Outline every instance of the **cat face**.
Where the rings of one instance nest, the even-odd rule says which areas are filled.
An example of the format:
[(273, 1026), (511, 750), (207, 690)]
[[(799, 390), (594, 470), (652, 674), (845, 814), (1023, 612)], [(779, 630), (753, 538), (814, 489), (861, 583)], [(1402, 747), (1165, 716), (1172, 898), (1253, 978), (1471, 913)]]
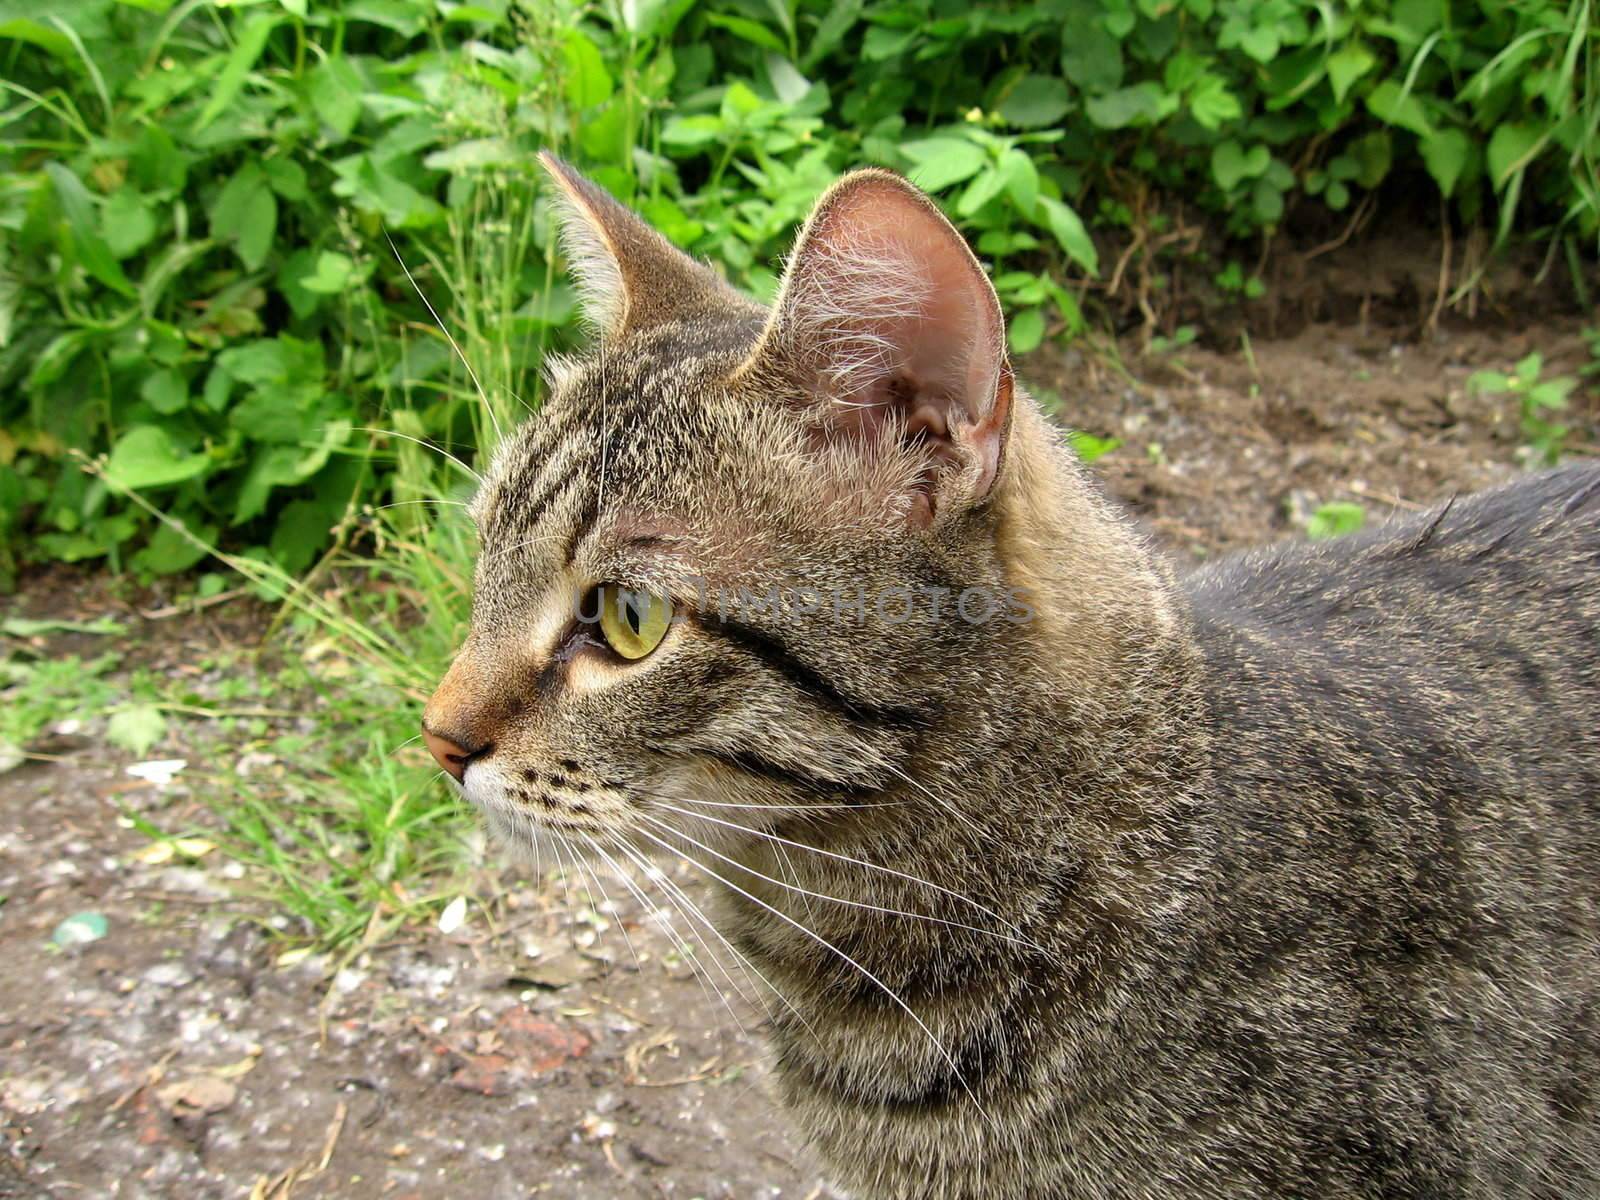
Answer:
[(553, 830), (582, 851), (710, 848), (790, 820), (819, 819), (904, 777), (907, 760), (1000, 661), (993, 651), (1028, 614), (1000, 562), (991, 500), (1001, 468), (1012, 395), (998, 304), (976, 260), (931, 203), (898, 177), (875, 171), (849, 176), (820, 201), (797, 246), (772, 312), (740, 297), (563, 164), (546, 160), (566, 203), (566, 244), (600, 337), (589, 356), (554, 367), (547, 404), (498, 451), (472, 509), (481, 536), (471, 633), (423, 717), (430, 749), (498, 834), (527, 848)]

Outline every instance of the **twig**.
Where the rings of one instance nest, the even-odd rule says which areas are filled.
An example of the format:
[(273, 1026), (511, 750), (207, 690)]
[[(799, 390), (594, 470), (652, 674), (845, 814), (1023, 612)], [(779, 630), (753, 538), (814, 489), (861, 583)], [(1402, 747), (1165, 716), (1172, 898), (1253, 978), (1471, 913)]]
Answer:
[(218, 605), (247, 594), (249, 590), (243, 586), (220, 592), (212, 596), (196, 599), (151, 610), (133, 610), (145, 620), (164, 620), (175, 616), (191, 614), (202, 609)]
[(1435, 300), (1424, 326), (1425, 331), (1431, 336), (1437, 333), (1439, 317), (1446, 300), (1453, 250), (1448, 201), (1442, 194), (1440, 198), (1441, 230), (1443, 244)]
[(1346, 243), (1364, 222), (1375, 202), (1375, 193), (1369, 192), (1362, 200), (1343, 232), (1337, 237), (1314, 248), (1302, 256), (1302, 262), (1308, 262), (1324, 254), (1329, 253)]
[(1430, 506), (1410, 501), (1395, 495), (1371, 489), (1360, 483), (1345, 484), (1345, 489), (1358, 497), (1375, 500), (1388, 504), (1392, 507), (1414, 512), (1428, 511)]

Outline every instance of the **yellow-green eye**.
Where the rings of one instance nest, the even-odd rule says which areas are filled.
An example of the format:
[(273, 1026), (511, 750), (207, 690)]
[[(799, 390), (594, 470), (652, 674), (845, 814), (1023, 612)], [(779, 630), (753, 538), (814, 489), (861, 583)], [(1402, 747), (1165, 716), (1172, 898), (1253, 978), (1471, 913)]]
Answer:
[(609, 646), (626, 659), (640, 659), (652, 652), (665, 636), (672, 614), (672, 604), (667, 598), (644, 591), (627, 589), (608, 583), (600, 588), (600, 628)]

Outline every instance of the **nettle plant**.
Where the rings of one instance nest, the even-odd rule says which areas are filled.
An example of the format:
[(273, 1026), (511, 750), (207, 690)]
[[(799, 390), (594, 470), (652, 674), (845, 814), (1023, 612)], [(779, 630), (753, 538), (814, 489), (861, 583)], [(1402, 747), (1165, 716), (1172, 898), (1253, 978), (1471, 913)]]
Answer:
[[(572, 333), (573, 308), (531, 164), (542, 146), (573, 159), (676, 242), (761, 296), (810, 201), (842, 170), (869, 162), (900, 169), (934, 192), (993, 267), (1017, 353), (1083, 327), (1082, 301), (1113, 247), (1164, 254), (1177, 213), (1206, 218), (1240, 240), (1269, 236), (1299, 211), (1333, 220), (1389, 183), (1430, 186), (1463, 221), (1559, 236), (1579, 267), (1598, 226), (1593, 0), (1376, 0), (1358, 5), (1270, 0), (1043, 0), (979, 6), (941, 0), (357, 0), (311, 5), (299, 0), (80, 0), (63, 12), (0, 19), (0, 455), (0, 548), (22, 527), (32, 555), (109, 559), (149, 573), (187, 569), (204, 549), (147, 511), (160, 508), (195, 535), (300, 573), (332, 540), (371, 528), (369, 507), (400, 502), (380, 519), (412, 531), (460, 477), (435, 448), (468, 460), (538, 397), (538, 362)], [(1259, 291), (1252, 246), (1208, 269), (1220, 292), (1247, 299)], [(419, 289), (476, 372), (466, 371)]]
[(1516, 363), (1510, 372), (1487, 370), (1475, 372), (1468, 380), (1468, 387), (1472, 392), (1493, 397), (1512, 397), (1516, 399), (1520, 430), (1526, 440), (1520, 452), (1530, 466), (1553, 466), (1562, 458), (1571, 427), (1558, 418), (1569, 408), (1569, 397), (1579, 380), (1571, 376), (1543, 377), (1543, 356), (1538, 352), (1532, 352)]

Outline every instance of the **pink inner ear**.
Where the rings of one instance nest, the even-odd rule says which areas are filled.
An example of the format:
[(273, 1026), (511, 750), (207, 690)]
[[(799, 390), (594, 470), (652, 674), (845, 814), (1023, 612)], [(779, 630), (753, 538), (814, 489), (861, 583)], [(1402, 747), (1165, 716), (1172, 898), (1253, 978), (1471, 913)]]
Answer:
[(871, 435), (893, 416), (902, 421), (908, 437), (928, 446), (936, 460), (952, 464), (974, 459), (979, 466), (980, 498), (993, 478), (1008, 409), (996, 428), (995, 411), (1005, 362), (1003, 325), (993, 289), (963, 240), (928, 200), (897, 177), (873, 172), (848, 179), (822, 201), (792, 259), (777, 315), (789, 361), (800, 366), (829, 427)]

